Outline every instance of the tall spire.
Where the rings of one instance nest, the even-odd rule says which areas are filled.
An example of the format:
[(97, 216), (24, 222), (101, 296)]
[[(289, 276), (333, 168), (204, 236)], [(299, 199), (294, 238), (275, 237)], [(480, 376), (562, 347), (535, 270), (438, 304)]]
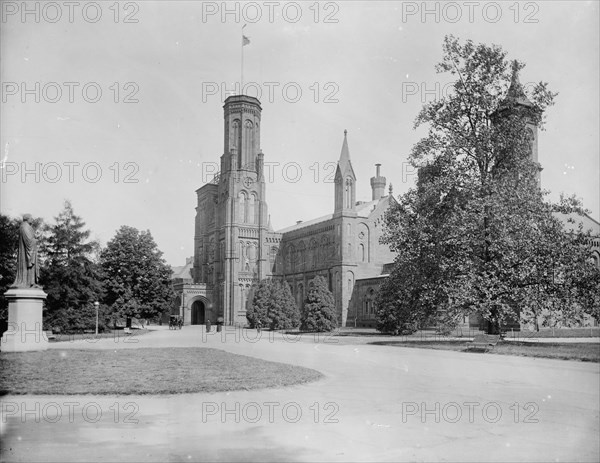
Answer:
[(520, 82), (519, 77), (519, 65), (517, 61), (513, 59), (512, 66), (512, 70), (511, 83), (507, 95), (507, 99), (513, 100), (515, 103), (520, 104), (526, 106), (532, 107), (533, 105), (526, 95)]
[(338, 163), (338, 168), (340, 169), (342, 176), (346, 177), (346, 174), (351, 174), (354, 178), (355, 176), (350, 159), (348, 144), (347, 137), (347, 130), (344, 130), (344, 138), (340, 156)]
[(342, 148), (335, 175), (335, 201), (334, 212), (355, 211), (355, 189), (356, 177), (350, 159), (347, 137), (347, 130), (344, 130), (344, 138)]

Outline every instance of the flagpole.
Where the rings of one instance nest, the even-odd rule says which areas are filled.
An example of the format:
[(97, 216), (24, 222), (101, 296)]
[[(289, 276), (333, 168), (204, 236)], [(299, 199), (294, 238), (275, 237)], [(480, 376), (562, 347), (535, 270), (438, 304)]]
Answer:
[(244, 79), (244, 40), (243, 29), (244, 29), (246, 25), (245, 23), (242, 27), (241, 48), (241, 72), (240, 91), (240, 95), (244, 94), (243, 93)]
[(243, 38), (242, 40), (241, 59), (241, 76), (240, 91), (240, 95), (242, 95), (243, 91), (243, 83), (244, 79), (243, 75), (244, 59), (244, 53)]

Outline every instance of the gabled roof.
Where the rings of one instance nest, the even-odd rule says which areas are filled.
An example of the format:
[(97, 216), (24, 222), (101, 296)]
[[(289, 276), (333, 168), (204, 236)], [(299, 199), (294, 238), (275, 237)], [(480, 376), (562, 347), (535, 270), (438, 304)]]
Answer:
[(356, 208), (357, 216), (360, 217), (367, 218), (375, 214), (377, 210), (386, 209), (389, 205), (391, 200), (393, 200), (393, 196), (388, 195), (381, 198), (360, 204), (358, 204)]
[(300, 229), (309, 226), (330, 220), (333, 218), (333, 214), (329, 214), (324, 216), (323, 216), (310, 220), (301, 222), (296, 224), (277, 231), (277, 233), (286, 233)]
[(186, 264), (182, 266), (171, 266), (172, 275), (171, 278), (174, 279), (179, 278), (184, 279), (188, 279), (192, 278), (190, 271), (193, 267), (193, 257), (191, 257), (186, 259)]

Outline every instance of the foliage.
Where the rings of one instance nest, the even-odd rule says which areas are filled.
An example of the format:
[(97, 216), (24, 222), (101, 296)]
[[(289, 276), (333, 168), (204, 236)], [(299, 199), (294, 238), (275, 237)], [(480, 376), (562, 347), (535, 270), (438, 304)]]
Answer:
[(326, 280), (320, 276), (316, 276), (310, 283), (301, 318), (301, 331), (320, 332), (331, 331), (337, 327), (337, 319), (335, 311), (335, 302), (332, 294), (328, 289)]
[(532, 160), (531, 127), (542, 127), (544, 110), (553, 103), (554, 96), (543, 82), (538, 84), (527, 98), (516, 76), (524, 64), (514, 61), (511, 77), (505, 53), (498, 46), (475, 45), (469, 40), (463, 46), (454, 37), (447, 37), (444, 44), (444, 58), (437, 68), (439, 72), (448, 72), (457, 79), (449, 96), (424, 105), (414, 125), (428, 124), (430, 132), (411, 150), (410, 161), (419, 171), (417, 185), (392, 204), (386, 216), (386, 225), (382, 241), (397, 253), (394, 271), (378, 296), (378, 323), (381, 330), (396, 331), (414, 323), (439, 323), (450, 327), (464, 316), (477, 313), (489, 322), (490, 331), (498, 331), (501, 325), (516, 320), (533, 321), (544, 311), (559, 314), (561, 319), (578, 319), (584, 312), (598, 317), (600, 273), (589, 261), (589, 233), (580, 228), (568, 234), (556, 213), (569, 213), (573, 217), (582, 217), (585, 211), (574, 198), (562, 198), (558, 205), (546, 203), (538, 182), (539, 166)]
[[(96, 314), (94, 303), (102, 297), (101, 270), (97, 262), (93, 262), (93, 256), (99, 247), (97, 241), (89, 241), (91, 232), (85, 229), (85, 224), (80, 216), (76, 215), (70, 202), (65, 200), (64, 208), (55, 219), (55, 224), (45, 227), (46, 239), (40, 240), (39, 244), (44, 258), (40, 271), (40, 283), (47, 295), (44, 317), (44, 325), (51, 329), (59, 328), (63, 331), (77, 331), (95, 328)], [(99, 317), (100, 329), (104, 328), (104, 317)]]
[(300, 320), (300, 313), (287, 282), (281, 282), (276, 280), (264, 279), (254, 288), (252, 302), (249, 306), (246, 315), (251, 327), (256, 328), (260, 322), (261, 327), (269, 328), (274, 330), (281, 329), (290, 329), (298, 327)]
[(162, 254), (149, 231), (140, 231), (128, 226), (122, 226), (113, 238), (101, 252), (101, 263), (106, 279), (105, 283), (106, 293), (103, 301), (110, 309), (111, 315), (115, 318), (139, 318), (152, 319), (164, 312), (168, 312), (173, 303), (175, 296), (171, 282), (171, 269), (162, 258)]
[(0, 320), (7, 320), (7, 311), (8, 303), (4, 296), (10, 285), (14, 282), (16, 270), (16, 266), (18, 239), (19, 222), (3, 214), (0, 214)]

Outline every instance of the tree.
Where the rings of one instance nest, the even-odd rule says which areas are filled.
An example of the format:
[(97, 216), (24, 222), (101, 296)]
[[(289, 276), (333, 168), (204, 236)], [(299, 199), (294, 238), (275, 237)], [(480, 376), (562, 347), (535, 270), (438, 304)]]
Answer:
[(309, 288), (301, 318), (301, 331), (320, 332), (331, 331), (337, 327), (337, 319), (335, 311), (335, 304), (333, 296), (329, 290), (325, 279), (321, 276), (317, 276), (309, 282)]
[(271, 314), (271, 329), (289, 329), (298, 328), (300, 321), (300, 312), (292, 293), (289, 284), (285, 281), (280, 282), (276, 280), (273, 293), (273, 302)]
[[(44, 325), (52, 329), (59, 328), (63, 331), (93, 329), (95, 326), (96, 314), (94, 303), (100, 299), (103, 294), (101, 268), (92, 258), (99, 248), (99, 242), (89, 240), (91, 232), (85, 229), (85, 223), (80, 216), (76, 215), (70, 202), (65, 200), (64, 208), (55, 219), (55, 224), (45, 227), (46, 238), (41, 240), (40, 247), (44, 258), (40, 271), (40, 283), (48, 295), (44, 315)], [(104, 317), (99, 317), (100, 329), (104, 329)]]
[(246, 316), (251, 328), (256, 328), (260, 323), (260, 326), (270, 326), (269, 310), (271, 306), (274, 286), (274, 281), (270, 279), (262, 279), (253, 290), (252, 302), (247, 309)]
[(139, 231), (133, 227), (122, 226), (107, 246), (101, 253), (101, 263), (106, 279), (105, 285), (106, 289), (104, 303), (110, 307), (110, 311), (114, 317), (122, 317), (127, 319), (127, 326), (131, 326), (131, 318), (154, 318), (169, 310), (175, 298), (171, 280), (171, 269), (162, 258), (162, 254), (154, 241), (150, 231)]
[(3, 214), (0, 214), (0, 322), (3, 326), (0, 326), (0, 332), (4, 332), (7, 328), (8, 310), (8, 302), (5, 297), (4, 294), (15, 279), (16, 256), (17, 250), (19, 224), (18, 221)]
[(276, 280), (264, 279), (259, 282), (254, 291), (252, 302), (247, 311), (246, 316), (252, 328), (255, 328), (259, 322), (262, 327), (267, 327), (273, 330), (284, 329), (290, 329), (298, 327), (300, 318), (300, 313), (287, 282), (280, 282)]
[(410, 155), (411, 164), (419, 170), (417, 185), (392, 204), (386, 216), (386, 226), (382, 241), (397, 253), (395, 267), (379, 298), (378, 318), (381, 329), (401, 328), (411, 322), (454, 324), (463, 317), (475, 313), (487, 320), (489, 332), (497, 332), (503, 324), (519, 320), (534, 321), (542, 310), (559, 311), (568, 318), (576, 317), (583, 312), (598, 316), (598, 292), (599, 272), (589, 261), (589, 235), (581, 229), (569, 234), (555, 214), (563, 211), (581, 216), (586, 211), (572, 198), (563, 198), (559, 204), (548, 204), (538, 183), (539, 167), (532, 159), (534, 127), (543, 128), (544, 109), (553, 104), (554, 96), (545, 83), (538, 83), (527, 97), (518, 80), (518, 73), (525, 65), (514, 60), (511, 70), (504, 51), (498, 46), (475, 45), (469, 40), (463, 46), (452, 36), (445, 38), (443, 60), (437, 67), (438, 72), (450, 73), (456, 80), (450, 95), (425, 105), (416, 119), (415, 126), (429, 125), (428, 135), (416, 144)]

